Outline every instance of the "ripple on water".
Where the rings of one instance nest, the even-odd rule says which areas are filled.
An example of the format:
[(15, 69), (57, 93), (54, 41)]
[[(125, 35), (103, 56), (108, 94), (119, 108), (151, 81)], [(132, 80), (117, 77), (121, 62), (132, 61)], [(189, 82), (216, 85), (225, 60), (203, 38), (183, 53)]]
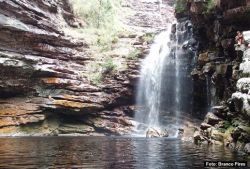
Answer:
[(147, 168), (151, 169), (156, 168), (202, 168), (204, 160), (245, 160), (250, 161), (248, 157), (234, 153), (221, 146), (197, 146), (191, 143), (174, 139), (158, 138), (153, 138), (149, 139), (145, 138), (103, 137), (28, 137), (24, 138), (0, 138), (0, 168), (85, 168), (89, 169), (116, 168), (120, 169)]

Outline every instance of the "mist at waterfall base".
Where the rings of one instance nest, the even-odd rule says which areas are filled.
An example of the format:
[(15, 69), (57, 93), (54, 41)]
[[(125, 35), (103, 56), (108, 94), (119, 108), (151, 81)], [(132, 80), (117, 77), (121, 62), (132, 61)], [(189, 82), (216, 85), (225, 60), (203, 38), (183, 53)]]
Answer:
[(140, 77), (140, 80), (137, 91), (137, 104), (138, 110), (135, 115), (135, 121), (138, 122), (135, 128), (133, 135), (138, 136), (145, 136), (149, 129), (154, 129), (157, 131), (167, 131), (170, 137), (178, 137), (178, 129), (182, 127), (182, 116), (184, 116), (192, 111), (192, 97), (193, 87), (190, 75), (194, 62), (195, 50), (197, 45), (195, 40), (193, 39), (192, 26), (190, 21), (187, 20), (179, 23), (169, 24), (166, 30), (157, 35), (154, 42), (151, 47), (149, 55), (143, 60)]

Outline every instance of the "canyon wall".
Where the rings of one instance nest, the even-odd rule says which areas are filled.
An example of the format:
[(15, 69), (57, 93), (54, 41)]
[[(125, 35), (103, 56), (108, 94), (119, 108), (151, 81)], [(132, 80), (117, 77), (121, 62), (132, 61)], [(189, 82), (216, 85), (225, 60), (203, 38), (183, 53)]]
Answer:
[[(199, 42), (199, 52), (197, 55), (197, 65), (192, 74), (195, 86), (194, 98), (199, 106), (204, 106), (206, 111), (200, 112), (205, 115), (205, 119), (198, 130), (194, 135), (195, 142), (221, 143), (237, 150), (244, 150), (249, 153), (250, 132), (249, 113), (250, 109), (249, 102), (249, 49), (249, 33), (244, 31), (250, 30), (250, 4), (248, 0), (235, 1), (233, 0), (215, 0), (213, 4), (209, 4), (210, 1), (195, 1), (191, 0), (185, 2), (186, 9), (176, 13), (177, 17), (181, 17), (185, 16), (190, 18), (195, 27), (194, 31), (196, 38)], [(245, 43), (237, 47), (235, 39), (237, 30), (243, 32)], [(199, 100), (206, 100), (206, 102), (200, 102)]]
[[(74, 38), (65, 32), (66, 29), (80, 29), (84, 28), (84, 22), (78, 18), (75, 17), (70, 4), (67, 0), (36, 0), (32, 1), (24, 0), (0, 0), (0, 116), (0, 135), (51, 135), (70, 134), (93, 135), (125, 134), (129, 132), (132, 126), (129, 120), (133, 115), (133, 108), (135, 92), (135, 85), (139, 76), (139, 65), (141, 58), (147, 54), (149, 43), (142, 38), (146, 33), (156, 33), (165, 27), (161, 19), (168, 20), (173, 14), (173, 9), (170, 8), (165, 1), (161, 4), (157, 1), (151, 0), (150, 2), (129, 0), (123, 1), (123, 8), (131, 11), (130, 15), (125, 18), (122, 22), (134, 32), (124, 36), (120, 36), (118, 42), (129, 44), (136, 48), (140, 52), (136, 58), (126, 59), (120, 51), (110, 57), (119, 61), (126, 68), (111, 73), (107, 70), (102, 69), (103, 81), (98, 84), (93, 84), (88, 78), (88, 72), (86, 65), (95, 62), (92, 53), (85, 40), (80, 38)], [(172, 10), (172, 15), (163, 12)], [(114, 48), (121, 47), (116, 45)]]

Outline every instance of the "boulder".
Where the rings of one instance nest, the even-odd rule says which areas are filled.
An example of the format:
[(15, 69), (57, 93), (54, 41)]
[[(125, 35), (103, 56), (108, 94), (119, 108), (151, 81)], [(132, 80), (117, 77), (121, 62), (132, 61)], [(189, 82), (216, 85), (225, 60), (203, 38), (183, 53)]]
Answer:
[(212, 112), (217, 116), (221, 118), (224, 118), (226, 115), (228, 111), (228, 107), (224, 106), (216, 106), (212, 107)]
[[(161, 131), (160, 135), (162, 136), (160, 137), (168, 137), (169, 135), (167, 130), (166, 129), (162, 131)], [(182, 130), (179, 130), (179, 134), (181, 131)]]
[(244, 148), (244, 150), (243, 148), (244, 152), (248, 154), (249, 156), (250, 154), (250, 143), (247, 143)]
[(217, 130), (213, 129), (211, 132), (211, 138), (214, 140), (218, 141), (223, 142), (224, 138), (224, 137), (223, 133), (222, 133)]
[(149, 128), (146, 133), (146, 137), (148, 138), (157, 137), (168, 137), (168, 133), (167, 130), (163, 130), (163, 131), (152, 128)]
[(244, 58), (241, 64), (240, 65), (240, 71), (242, 71), (243, 75), (248, 76), (250, 75), (250, 58)]
[(236, 88), (237, 86), (237, 90), (243, 93), (247, 93), (248, 94), (250, 90), (250, 78), (242, 78), (238, 80), (237, 83)]
[(226, 135), (224, 140), (225, 146), (229, 147), (231, 143), (232, 145), (233, 141), (233, 137), (232, 139), (231, 135), (227, 135), (227, 137)]
[(156, 137), (160, 137), (160, 132), (153, 128), (149, 128), (146, 133), (146, 137), (149, 138)]
[(199, 79), (199, 78), (202, 73), (202, 72), (196, 69), (193, 69), (191, 73), (192, 78), (195, 80)]
[(245, 125), (240, 125), (234, 129), (231, 134), (231, 135), (234, 140), (235, 141), (239, 141), (243, 143), (247, 143), (250, 142), (250, 127), (244, 126)]
[(202, 130), (205, 130), (213, 126), (209, 124), (203, 122), (200, 127)]
[(246, 58), (250, 58), (250, 48), (246, 48), (246, 51), (245, 49), (243, 57)]
[(204, 122), (208, 124), (213, 125), (217, 124), (221, 121), (223, 120), (214, 114), (210, 112), (208, 113), (207, 114), (205, 117), (205, 118)]
[(208, 52), (203, 53), (199, 54), (198, 61), (198, 62), (200, 65), (204, 65), (208, 62), (209, 62), (210, 59), (208, 55)]
[(233, 93), (232, 98), (235, 105), (235, 107), (236, 111), (237, 111), (248, 116), (249, 118), (250, 116), (250, 95), (248, 94), (237, 92), (235, 93)]
[(250, 42), (250, 31), (244, 31), (243, 34), (244, 40), (248, 42), (249, 44)]
[(196, 144), (200, 144), (199, 143), (204, 141), (205, 140), (203, 136), (202, 136), (198, 130), (196, 131), (195, 132), (193, 136), (195, 145)]

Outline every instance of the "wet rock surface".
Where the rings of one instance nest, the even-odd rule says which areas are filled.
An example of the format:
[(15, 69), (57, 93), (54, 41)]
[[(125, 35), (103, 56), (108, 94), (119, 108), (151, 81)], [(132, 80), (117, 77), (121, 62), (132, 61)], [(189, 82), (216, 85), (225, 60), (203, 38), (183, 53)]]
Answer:
[[(248, 152), (248, 148), (249, 140), (249, 96), (249, 58), (250, 54), (248, 45), (249, 41), (249, 1), (215, 1), (213, 9), (208, 9), (207, 3), (202, 1), (196, 1), (192, 0), (188, 2), (186, 9), (189, 13), (193, 24), (195, 37), (200, 43), (198, 48), (196, 68), (192, 71), (191, 75), (194, 81), (194, 97), (197, 107), (198, 114), (204, 117), (204, 121), (194, 135), (194, 139), (197, 144), (202, 143), (221, 143), (235, 150)], [(235, 37), (237, 31), (242, 31), (246, 44), (236, 45)], [(177, 17), (183, 16), (184, 14), (177, 13)], [(206, 109), (200, 109), (200, 107), (206, 107)]]
[(167, 130), (161, 131), (163, 130), (158, 130), (153, 128), (149, 128), (146, 133), (146, 137), (148, 138), (159, 137), (168, 137), (169, 134), (168, 134)]

